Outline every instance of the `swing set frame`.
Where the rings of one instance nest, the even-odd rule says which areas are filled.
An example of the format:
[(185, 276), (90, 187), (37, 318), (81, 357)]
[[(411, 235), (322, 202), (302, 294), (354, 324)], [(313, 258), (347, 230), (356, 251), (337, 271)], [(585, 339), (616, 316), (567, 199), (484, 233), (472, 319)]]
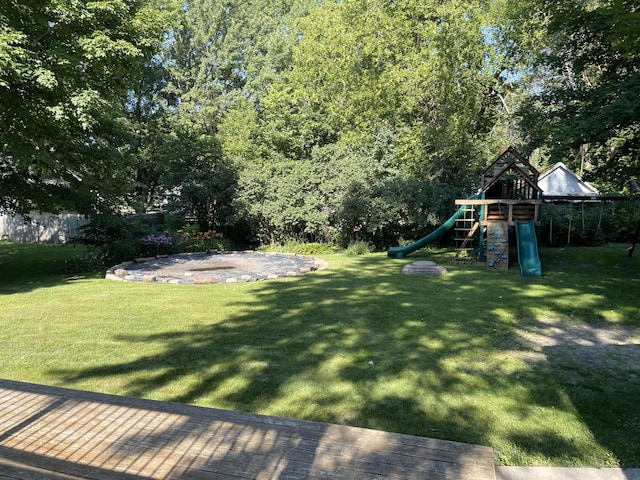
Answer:
[[(542, 197), (544, 203), (550, 203), (554, 204), (559, 203), (573, 205), (577, 203), (581, 203), (581, 211), (582, 229), (580, 236), (584, 239), (588, 237), (588, 231), (600, 232), (601, 228), (604, 211), (605, 202), (624, 201), (634, 201), (640, 199), (640, 196), (591, 196), (587, 197), (569, 196), (554, 196), (552, 197)], [(596, 229), (587, 229), (585, 222), (585, 203), (596, 203), (600, 203), (600, 212)], [(631, 240), (629, 248), (626, 249), (629, 257), (632, 257), (636, 245), (640, 239), (640, 219), (638, 219), (634, 235)], [(573, 216), (569, 216), (567, 243), (562, 249), (566, 248), (571, 244), (571, 239)], [(551, 242), (553, 237), (553, 218), (550, 218), (550, 228), (549, 237)]]

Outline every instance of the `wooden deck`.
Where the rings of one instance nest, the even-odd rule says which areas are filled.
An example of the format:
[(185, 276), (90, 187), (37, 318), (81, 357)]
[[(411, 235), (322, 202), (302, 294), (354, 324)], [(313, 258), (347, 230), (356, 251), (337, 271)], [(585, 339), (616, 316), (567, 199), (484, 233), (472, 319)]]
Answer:
[(0, 479), (124, 479), (128, 480), (141, 479), (361, 479), (382, 478), (405, 479), (496, 479), (492, 448), (344, 426), (243, 413), (57, 388), (4, 380), (0, 380)]

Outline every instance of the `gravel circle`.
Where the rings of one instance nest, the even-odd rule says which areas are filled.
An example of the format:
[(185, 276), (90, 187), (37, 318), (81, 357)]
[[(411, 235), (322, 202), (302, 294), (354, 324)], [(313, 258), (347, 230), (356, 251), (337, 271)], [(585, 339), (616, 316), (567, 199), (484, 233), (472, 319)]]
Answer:
[(238, 283), (297, 276), (326, 268), (326, 262), (309, 256), (290, 254), (248, 251), (226, 252), (213, 251), (198, 253), (187, 253), (138, 259), (111, 267), (106, 273), (105, 278), (113, 280), (136, 282), (187, 284)]

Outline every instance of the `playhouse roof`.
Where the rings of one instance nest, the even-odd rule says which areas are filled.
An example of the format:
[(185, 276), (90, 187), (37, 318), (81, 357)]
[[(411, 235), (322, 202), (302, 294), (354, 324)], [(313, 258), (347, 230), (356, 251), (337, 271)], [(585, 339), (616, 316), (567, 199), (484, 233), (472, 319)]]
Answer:
[(599, 191), (589, 183), (585, 182), (562, 162), (558, 162), (548, 170), (541, 174), (538, 180), (538, 185), (542, 190), (545, 197), (571, 196), (582, 197), (589, 197), (599, 195)]
[(513, 175), (525, 181), (535, 190), (539, 191), (538, 181), (539, 173), (529, 162), (526, 158), (518, 152), (515, 148), (511, 146), (507, 148), (503, 148), (498, 156), (482, 173), (481, 182), (483, 191), (487, 190), (498, 181)]

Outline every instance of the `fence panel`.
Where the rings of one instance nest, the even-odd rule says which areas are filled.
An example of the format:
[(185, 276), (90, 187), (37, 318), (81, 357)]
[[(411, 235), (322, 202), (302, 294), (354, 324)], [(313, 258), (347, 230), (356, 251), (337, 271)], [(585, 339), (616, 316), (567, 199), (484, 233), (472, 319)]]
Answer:
[(42, 214), (31, 215), (27, 218), (20, 215), (13, 216), (7, 215), (0, 215), (0, 240), (9, 240), (18, 243), (65, 243), (81, 234), (80, 228), (88, 223), (88, 219), (85, 216), (76, 214), (62, 214), (58, 215)]

